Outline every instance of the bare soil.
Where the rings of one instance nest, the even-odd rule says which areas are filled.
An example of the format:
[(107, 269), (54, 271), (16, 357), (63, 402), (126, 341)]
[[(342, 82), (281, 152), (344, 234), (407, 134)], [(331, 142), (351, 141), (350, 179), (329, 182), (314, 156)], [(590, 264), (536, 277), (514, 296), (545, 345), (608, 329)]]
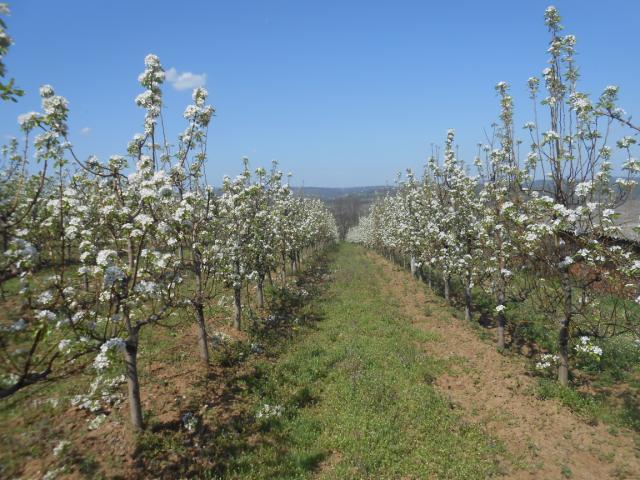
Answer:
[(542, 400), (535, 397), (536, 379), (528, 375), (526, 361), (522, 356), (500, 354), (491, 342), (484, 340), (464, 321), (454, 317), (451, 307), (403, 270), (376, 254), (369, 253), (372, 260), (379, 265), (387, 278), (386, 287), (388, 294), (402, 305), (404, 313), (416, 327), (439, 335), (440, 340), (422, 345), (427, 354), (450, 361), (453, 369), (437, 378), (434, 384), (469, 421), (484, 425), (488, 433), (502, 440), (509, 453), (502, 466), (505, 476), (514, 479), (553, 479), (557, 478), (600, 479), (640, 478), (640, 454), (632, 431), (618, 430), (614, 436), (606, 424), (593, 424), (573, 413), (555, 400)]

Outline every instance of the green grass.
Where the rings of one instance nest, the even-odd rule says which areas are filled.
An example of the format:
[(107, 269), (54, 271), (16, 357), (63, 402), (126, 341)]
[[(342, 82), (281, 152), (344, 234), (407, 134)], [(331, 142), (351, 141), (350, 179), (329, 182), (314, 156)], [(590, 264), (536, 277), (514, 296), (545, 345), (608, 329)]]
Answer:
[(292, 343), (264, 374), (264, 379), (255, 386), (255, 411), (265, 404), (283, 406), (282, 416), (261, 421), (261, 434), (254, 446), (234, 458), (223, 476), (229, 478), (347, 478), (485, 478), (497, 472), (497, 462), (504, 449), (477, 426), (464, 422), (431, 385), (433, 378), (444, 370), (445, 365), (420, 353), (415, 347), (416, 340), (434, 340), (419, 332), (400, 316), (398, 306), (389, 303), (382, 293), (380, 273), (359, 247), (342, 244), (332, 265), (335, 271), (333, 285), (319, 304), (324, 318)]
[(572, 411), (584, 418), (591, 423), (603, 422), (611, 426), (614, 431), (619, 427), (640, 431), (640, 413), (637, 399), (632, 392), (625, 392), (617, 402), (613, 402), (606, 393), (596, 394), (581, 392), (573, 388), (560, 385), (555, 379), (539, 378), (536, 394), (539, 398), (544, 399), (555, 398)]

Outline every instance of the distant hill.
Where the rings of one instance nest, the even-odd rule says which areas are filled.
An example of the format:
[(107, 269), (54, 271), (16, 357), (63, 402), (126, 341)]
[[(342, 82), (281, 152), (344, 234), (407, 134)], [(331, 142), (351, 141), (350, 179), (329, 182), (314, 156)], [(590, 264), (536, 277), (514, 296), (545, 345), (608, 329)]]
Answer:
[(351, 196), (366, 197), (375, 197), (386, 194), (388, 192), (395, 190), (395, 187), (385, 186), (373, 186), (351, 187), (337, 188), (339, 187), (306, 187), (292, 187), (293, 192), (306, 197), (317, 198), (327, 201), (334, 200), (339, 198)]

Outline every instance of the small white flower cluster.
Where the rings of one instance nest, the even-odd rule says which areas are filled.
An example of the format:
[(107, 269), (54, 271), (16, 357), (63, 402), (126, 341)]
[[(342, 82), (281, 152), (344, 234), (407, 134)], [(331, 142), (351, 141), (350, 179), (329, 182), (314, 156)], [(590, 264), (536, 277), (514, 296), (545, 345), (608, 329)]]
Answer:
[(558, 267), (562, 269), (566, 268), (574, 263), (574, 259), (569, 256), (566, 256), (562, 261), (558, 263)]
[(94, 418), (87, 421), (88, 425), (88, 428), (90, 431), (98, 429), (102, 424), (104, 424), (107, 419), (107, 415), (105, 414), (100, 414), (94, 417)]
[(192, 433), (196, 431), (200, 422), (199, 417), (193, 413), (188, 412), (182, 415), (181, 420), (183, 426), (188, 432)]
[(115, 266), (110, 266), (105, 269), (104, 276), (103, 280), (104, 288), (108, 289), (113, 287), (116, 283), (125, 279), (125, 273), (119, 268)]
[(102, 371), (109, 367), (111, 363), (109, 357), (109, 353), (113, 350), (123, 351), (126, 345), (124, 340), (118, 337), (109, 339), (101, 345), (99, 354), (95, 357), (93, 365), (97, 371)]
[(58, 444), (54, 447), (53, 452), (54, 456), (59, 457), (63, 455), (69, 450), (70, 442), (66, 440), (62, 440), (58, 442)]
[(280, 417), (284, 412), (284, 408), (280, 405), (274, 405), (264, 404), (261, 408), (256, 415), (256, 418), (261, 419), (271, 418), (276, 417)]
[(64, 466), (51, 470), (49, 470), (42, 476), (42, 480), (54, 480), (58, 478), (58, 476), (66, 472), (66, 466)]
[(119, 391), (119, 386), (125, 382), (125, 378), (123, 374), (113, 378), (107, 378), (101, 375), (93, 379), (88, 393), (74, 396), (71, 400), (71, 405), (83, 410), (87, 410), (92, 413), (108, 410), (110, 406), (119, 404), (123, 398)]
[(558, 364), (559, 358), (556, 354), (541, 354), (539, 361), (536, 363), (535, 368), (539, 370), (545, 371), (550, 369)]
[(579, 354), (587, 355), (597, 360), (599, 360), (602, 356), (603, 352), (602, 348), (592, 343), (591, 339), (587, 336), (581, 336), (579, 339), (579, 343), (575, 344), (574, 350)]
[(110, 266), (113, 262), (116, 257), (117, 259), (117, 252), (109, 249), (105, 249), (98, 252), (96, 259), (96, 264), (102, 267), (106, 267)]
[(15, 332), (19, 332), (25, 330), (27, 326), (27, 322), (22, 318), (20, 318), (20, 319), (7, 326), (1, 325), (0, 326), (0, 331)]

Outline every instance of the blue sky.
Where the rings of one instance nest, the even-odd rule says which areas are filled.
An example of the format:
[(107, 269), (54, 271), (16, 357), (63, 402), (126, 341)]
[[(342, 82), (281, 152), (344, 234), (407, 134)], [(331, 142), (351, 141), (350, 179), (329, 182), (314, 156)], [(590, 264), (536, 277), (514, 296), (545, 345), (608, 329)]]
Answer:
[[(548, 37), (542, 14), (550, 1), (527, 0), (491, 1), (315, 1), (253, 0), (217, 1), (109, 0), (44, 2), (35, 0), (10, 1), (9, 32), (15, 43), (5, 60), (10, 74), (27, 93), (16, 105), (2, 104), (0, 112), (0, 135), (17, 134), (17, 115), (39, 108), (38, 87), (46, 82), (69, 99), (72, 141), (83, 158), (92, 153), (105, 160), (111, 154), (124, 153), (129, 138), (142, 129), (143, 112), (133, 103), (141, 89), (137, 83), (146, 53), (157, 53), (166, 69), (175, 68), (176, 76), (188, 72), (186, 84), (206, 78), (205, 84), (218, 114), (210, 128), (208, 179), (217, 185), (224, 174), (234, 175), (241, 169), (241, 156), (248, 156), (253, 166), (266, 165), (276, 158), (284, 170), (294, 172), (294, 183), (315, 186), (353, 186), (392, 183), (395, 173), (408, 167), (420, 169), (433, 143), (441, 144), (448, 128), (455, 128), (462, 155), (469, 161), (499, 111), (493, 86), (501, 79), (510, 83), (516, 104), (518, 126), (532, 118), (525, 85), (528, 77), (539, 74), (545, 66)], [(640, 1), (557, 1), (566, 32), (577, 35), (582, 89), (596, 95), (609, 83), (621, 86), (621, 106), (640, 117), (640, 64), (638, 60)], [(178, 90), (168, 83), (165, 89), (165, 121), (170, 139), (185, 127), (181, 114), (190, 100), (190, 89)]]

